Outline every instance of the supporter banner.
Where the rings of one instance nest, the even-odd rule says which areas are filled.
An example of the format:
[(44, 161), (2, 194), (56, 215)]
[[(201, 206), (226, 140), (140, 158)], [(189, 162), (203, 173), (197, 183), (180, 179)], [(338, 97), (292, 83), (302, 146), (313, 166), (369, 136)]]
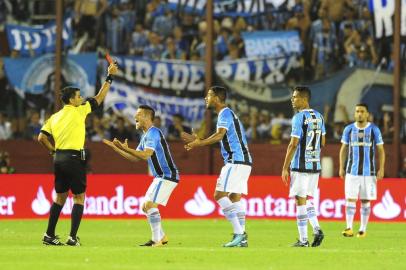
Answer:
[[(146, 218), (141, 208), (146, 190), (151, 182), (151, 177), (143, 175), (88, 175), (88, 188), (85, 205), (84, 215), (93, 218)], [(36, 174), (32, 175), (18, 175), (1, 175), (0, 182), (2, 188), (0, 192), (0, 219), (19, 218), (46, 218), (55, 195), (53, 188), (53, 176)], [(166, 207), (161, 207), (162, 216), (166, 218), (222, 218), (222, 213), (212, 196), (217, 176), (197, 175), (182, 176), (180, 183), (173, 193)], [(249, 183), (249, 194), (242, 199), (248, 218), (278, 219), (283, 218), (295, 219), (295, 200), (287, 198), (288, 190), (279, 177), (267, 176), (252, 176)], [(386, 179), (379, 182), (377, 202), (372, 203), (371, 220), (378, 221), (406, 221), (406, 181), (397, 179)], [(313, 199), (316, 211), (321, 219), (337, 220), (345, 220), (345, 213), (344, 186), (342, 180), (338, 179), (321, 179), (318, 192)], [(62, 211), (62, 217), (69, 217), (73, 204), (71, 196), (67, 201)]]
[(253, 32), (243, 32), (242, 36), (244, 40), (246, 56), (251, 57), (260, 57), (258, 56), (267, 57), (276, 57), (285, 56), (293, 54), (301, 54), (303, 50), (303, 46), (297, 31), (257, 31)]
[(204, 98), (192, 98), (169, 96), (158, 93), (148, 92), (145, 88), (136, 86), (126, 82), (118, 81), (114, 81), (106, 98), (104, 104), (104, 109), (106, 110), (111, 109), (124, 115), (130, 120), (134, 121), (135, 112), (139, 105), (144, 104), (151, 106), (161, 118), (164, 125), (169, 125), (172, 120), (172, 115), (177, 114), (181, 114), (185, 119), (187, 123), (193, 123), (193, 125), (198, 125), (203, 120), (205, 109)]
[[(265, 12), (265, 4), (264, 0), (255, 1), (249, 0), (214, 0), (213, 3), (214, 12), (214, 16), (228, 16), (232, 17), (245, 16), (252, 16), (261, 13)], [(169, 7), (173, 10), (178, 11), (182, 11), (194, 13), (203, 14), (205, 10), (207, 0), (168, 0)]]
[[(379, 0), (369, 0), (369, 6), (371, 13), (373, 13), (375, 33), (375, 37), (378, 38), (389, 37), (393, 35), (394, 31), (394, 21), (395, 5), (395, 1), (391, 0), (385, 0), (387, 1)], [(402, 5), (401, 10), (401, 35), (406, 37), (406, 7)], [(400, 4), (405, 6), (406, 2), (402, 0)]]
[[(50, 99), (53, 100), (54, 82), (54, 76), (55, 54), (46, 54), (38, 57), (28, 58), (3, 58), (5, 71), (10, 84), (23, 98), (27, 94), (50, 96)], [(83, 54), (69, 55), (63, 58), (62, 67), (62, 85), (73, 85), (79, 87), (85, 97), (94, 95), (95, 89), (97, 65), (97, 57), (96, 53), (85, 53)]]
[(197, 94), (201, 97), (204, 90), (204, 63), (200, 62), (177, 61), (161, 61), (147, 60), (135, 57), (130, 57), (114, 56), (120, 66), (121, 72), (115, 76), (134, 85), (146, 87), (154, 89), (159, 89), (160, 93), (166, 93), (170, 95), (176, 94), (188, 96)]
[[(6, 24), (6, 29), (9, 46), (10, 50), (15, 50), (19, 52), (21, 56), (30, 56), (30, 50), (33, 50), (36, 56), (44, 53), (55, 52), (56, 32), (56, 26), (55, 22), (51, 22), (42, 26), (34, 27), (23, 26), (10, 24)], [(72, 45), (72, 33), (71, 20), (73, 20), (69, 17), (64, 20), (63, 25), (63, 30), (62, 34), (63, 46), (67, 47)]]

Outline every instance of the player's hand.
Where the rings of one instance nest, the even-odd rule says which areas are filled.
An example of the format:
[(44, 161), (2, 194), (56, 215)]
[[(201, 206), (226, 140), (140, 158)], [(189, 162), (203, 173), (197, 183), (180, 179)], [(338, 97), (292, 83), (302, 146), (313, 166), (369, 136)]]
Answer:
[(288, 185), (289, 179), (289, 170), (285, 169), (283, 169), (282, 172), (282, 180), (286, 187)]
[(108, 68), (108, 74), (111, 75), (115, 75), (118, 71), (118, 67), (116, 62), (112, 63), (111, 63)]
[(202, 141), (198, 138), (195, 139), (195, 140), (185, 145), (185, 149), (188, 151), (192, 150), (192, 149), (197, 147), (200, 146), (200, 141)]
[(113, 144), (117, 147), (121, 149), (125, 148), (123, 147), (124, 145), (116, 138), (113, 139)]
[(115, 146), (113, 142), (106, 139), (103, 139), (102, 142), (107, 145), (111, 147), (114, 147)]
[(180, 134), (181, 139), (186, 143), (188, 144), (189, 143), (193, 142), (197, 137), (195, 133), (191, 134), (190, 134), (186, 132), (182, 131)]
[(339, 177), (342, 179), (346, 178), (345, 177), (345, 170), (342, 168), (340, 168), (339, 171)]
[(379, 180), (383, 179), (384, 175), (384, 170), (383, 169), (379, 169), (377, 172), (377, 180)]

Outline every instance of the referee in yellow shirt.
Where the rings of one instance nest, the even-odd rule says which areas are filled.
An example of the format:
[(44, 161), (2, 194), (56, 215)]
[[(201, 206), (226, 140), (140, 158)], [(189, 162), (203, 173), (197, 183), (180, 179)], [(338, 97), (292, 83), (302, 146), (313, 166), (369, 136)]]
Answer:
[[(85, 162), (86, 158), (84, 149), (85, 135), (85, 120), (87, 115), (98, 107), (103, 101), (109, 89), (113, 79), (112, 75), (117, 74), (118, 68), (116, 64), (111, 64), (108, 68), (108, 74), (104, 83), (96, 96), (83, 102), (83, 98), (80, 94), (80, 89), (73, 87), (65, 87), (61, 93), (61, 97), (64, 107), (59, 111), (51, 116), (44, 124), (38, 137), (38, 141), (54, 156), (54, 160), (55, 190), (57, 194), (55, 202), (51, 206), (47, 230), (43, 238), (43, 243), (47, 245), (64, 245), (55, 234), (55, 230), (57, 222), (64, 204), (68, 196), (69, 190), (72, 191), (74, 203), (71, 215), (71, 231), (66, 244), (73, 246), (81, 246), (77, 233), (83, 213), (86, 187), (86, 173)], [(56, 145), (54, 147), (48, 138), (52, 136)]]

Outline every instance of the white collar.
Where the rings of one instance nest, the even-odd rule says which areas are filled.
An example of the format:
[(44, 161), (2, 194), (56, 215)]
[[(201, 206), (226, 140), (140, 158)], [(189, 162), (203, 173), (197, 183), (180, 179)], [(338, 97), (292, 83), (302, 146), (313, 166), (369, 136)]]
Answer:
[(361, 128), (357, 126), (357, 122), (354, 122), (354, 126), (358, 129), (363, 130), (369, 127), (371, 123), (369, 122), (367, 122), (367, 125), (363, 128)]

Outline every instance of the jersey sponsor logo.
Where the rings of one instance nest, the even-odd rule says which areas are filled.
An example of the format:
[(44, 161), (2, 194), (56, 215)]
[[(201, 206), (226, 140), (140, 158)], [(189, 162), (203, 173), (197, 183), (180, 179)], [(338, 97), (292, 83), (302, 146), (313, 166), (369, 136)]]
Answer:
[(322, 119), (318, 118), (313, 118), (315, 119), (311, 118), (306, 118), (306, 120), (304, 122), (305, 125), (308, 125), (310, 123), (322, 123)]
[(355, 141), (354, 143), (354, 141), (350, 143), (350, 146), (354, 146), (354, 147), (358, 146), (371, 147), (372, 145), (372, 143), (370, 142), (357, 142)]
[(38, 215), (43, 215), (48, 214), (48, 213), (50, 210), (50, 206), (51, 206), (50, 202), (46, 197), (42, 186), (39, 186), (36, 197), (32, 202), (31, 207), (34, 213)]
[(205, 216), (210, 214), (213, 213), (216, 207), (214, 203), (208, 199), (204, 191), (200, 185), (195, 193), (194, 192), (194, 197), (186, 202), (184, 206), (185, 211), (188, 213), (195, 216)]
[(401, 213), (401, 209), (400, 205), (395, 202), (389, 190), (386, 190), (383, 195), (380, 202), (373, 207), (373, 211), (374, 215), (380, 218), (385, 219), (392, 219), (397, 217)]

